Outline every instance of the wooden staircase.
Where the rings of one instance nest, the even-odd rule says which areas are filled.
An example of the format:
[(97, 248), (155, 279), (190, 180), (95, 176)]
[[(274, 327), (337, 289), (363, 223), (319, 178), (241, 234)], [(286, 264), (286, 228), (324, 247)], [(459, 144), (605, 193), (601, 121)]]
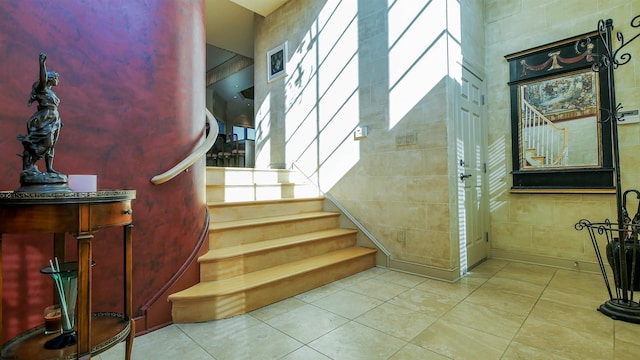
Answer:
[(200, 283), (169, 296), (172, 306), (172, 315), (174, 323), (197, 322), (225, 318), (244, 313), (312, 289), (375, 266), (376, 260), (376, 249), (355, 246), (357, 230), (339, 228), (340, 213), (323, 211), (324, 201), (313, 187), (293, 178), (295, 174), (286, 170), (262, 170), (239, 168), (207, 168), (207, 198), (211, 219), (209, 230), (209, 251), (198, 259), (200, 270)]

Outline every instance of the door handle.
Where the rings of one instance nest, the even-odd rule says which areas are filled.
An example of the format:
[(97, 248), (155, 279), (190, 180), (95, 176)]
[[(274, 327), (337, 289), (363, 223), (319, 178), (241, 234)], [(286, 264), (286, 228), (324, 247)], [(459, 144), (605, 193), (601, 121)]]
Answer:
[(473, 176), (471, 175), (473, 174), (467, 174), (461, 173), (459, 178), (460, 178), (461, 183), (462, 181), (463, 183), (465, 179)]

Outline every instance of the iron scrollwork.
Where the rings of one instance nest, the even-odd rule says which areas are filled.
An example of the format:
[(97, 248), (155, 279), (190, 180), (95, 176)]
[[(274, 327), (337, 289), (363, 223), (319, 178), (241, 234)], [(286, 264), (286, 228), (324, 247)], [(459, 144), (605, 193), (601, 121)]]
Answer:
[[(607, 72), (608, 90), (611, 100), (608, 107), (602, 109), (608, 116), (602, 121), (608, 123), (612, 140), (611, 146), (615, 178), (617, 220), (616, 224), (606, 219), (603, 223), (593, 223), (586, 219), (581, 220), (574, 226), (578, 230), (588, 229), (604, 281), (611, 298), (597, 309), (604, 314), (614, 319), (635, 323), (640, 323), (640, 303), (635, 297), (640, 290), (640, 191), (634, 189), (623, 191), (621, 182), (617, 125), (624, 117), (618, 114), (622, 108), (621, 103), (615, 103), (613, 71), (621, 66), (630, 62), (632, 55), (628, 52), (620, 52), (640, 36), (640, 32), (627, 41), (620, 30), (615, 34), (620, 46), (613, 50), (612, 41), (613, 20), (598, 20), (597, 31), (599, 41), (605, 45), (602, 51), (596, 54), (599, 60), (592, 65), (593, 72)], [(611, 288), (600, 247), (598, 239), (604, 238), (606, 246), (606, 257), (613, 273), (615, 288), (614, 293)], [(628, 196), (634, 193), (639, 207), (632, 218), (628, 211)], [(590, 38), (576, 42), (576, 49), (589, 47)], [(630, 22), (632, 28), (640, 28), (640, 15), (636, 15)]]

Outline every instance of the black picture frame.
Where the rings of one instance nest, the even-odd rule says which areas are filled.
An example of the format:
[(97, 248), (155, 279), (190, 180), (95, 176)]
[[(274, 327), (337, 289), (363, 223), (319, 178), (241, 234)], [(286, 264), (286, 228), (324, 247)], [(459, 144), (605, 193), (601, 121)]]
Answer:
[(268, 82), (273, 81), (286, 75), (286, 67), (288, 59), (287, 56), (287, 42), (284, 43), (272, 49), (267, 52), (267, 60)]
[[(599, 60), (599, 55), (606, 51), (603, 43), (597, 32), (591, 32), (505, 56), (509, 66), (509, 78), (512, 149), (512, 191), (525, 191), (614, 189), (614, 169), (612, 157), (611, 126), (610, 115), (604, 109), (609, 109), (612, 102), (614, 89), (609, 89), (609, 84), (613, 84), (613, 79), (609, 80), (609, 71), (596, 71), (595, 65)], [(530, 84), (542, 83), (554, 79), (563, 80), (583, 76), (587, 78), (592, 76), (588, 73), (593, 71), (596, 84), (592, 84), (596, 100), (594, 115), (597, 128), (597, 161), (586, 164), (556, 164), (533, 166), (529, 163), (524, 153), (523, 127), (521, 117), (523, 110), (523, 88)]]

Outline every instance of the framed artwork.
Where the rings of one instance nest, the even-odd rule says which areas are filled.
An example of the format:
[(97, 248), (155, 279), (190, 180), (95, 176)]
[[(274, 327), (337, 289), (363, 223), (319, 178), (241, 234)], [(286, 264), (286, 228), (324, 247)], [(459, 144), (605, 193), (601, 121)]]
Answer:
[(614, 189), (614, 181), (611, 142), (611, 122), (607, 120), (609, 115), (600, 109), (608, 109), (613, 100), (613, 89), (608, 89), (608, 71), (594, 71), (593, 64), (598, 62), (598, 55), (604, 48), (598, 33), (590, 33), (506, 56), (509, 63), (510, 81), (512, 145), (512, 190), (589, 189)]
[(267, 60), (268, 82), (270, 82), (286, 75), (287, 53), (287, 41), (279, 46), (267, 52)]

